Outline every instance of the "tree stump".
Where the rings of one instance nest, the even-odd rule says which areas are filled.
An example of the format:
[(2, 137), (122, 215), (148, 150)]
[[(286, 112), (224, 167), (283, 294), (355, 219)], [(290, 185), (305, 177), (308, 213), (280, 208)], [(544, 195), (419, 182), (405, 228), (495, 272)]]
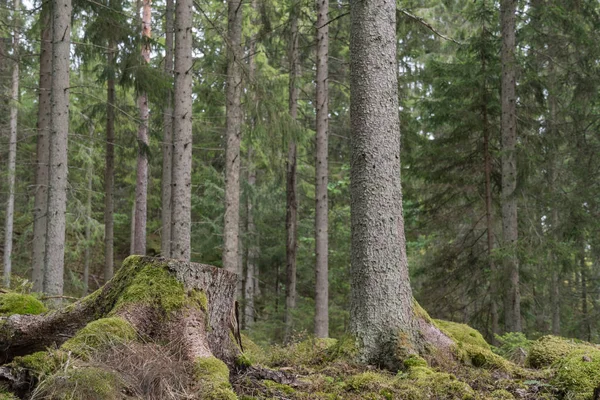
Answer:
[[(170, 352), (176, 343), (178, 360), (191, 364), (196, 378), (208, 377), (216, 371), (224, 372), (235, 366), (240, 350), (235, 340), (237, 324), (234, 309), (237, 278), (235, 274), (212, 266), (175, 260), (137, 256), (129, 256), (113, 279), (94, 293), (69, 306), (40, 315), (14, 315), (0, 319), (0, 360), (5, 366), (0, 369), (0, 379), (16, 390), (23, 387), (25, 381), (31, 386), (31, 374), (23, 374), (23, 370), (42, 370), (47, 375), (51, 373), (46, 367), (31, 365), (33, 359), (54, 359), (50, 364), (63, 364), (60, 368), (75, 367), (75, 371), (81, 372), (86, 360), (96, 353), (106, 352), (117, 344), (135, 342), (142, 346), (162, 346)], [(218, 389), (226, 392), (223, 398), (229, 398), (228, 379), (222, 379)], [(81, 398), (90, 397), (82, 393)]]

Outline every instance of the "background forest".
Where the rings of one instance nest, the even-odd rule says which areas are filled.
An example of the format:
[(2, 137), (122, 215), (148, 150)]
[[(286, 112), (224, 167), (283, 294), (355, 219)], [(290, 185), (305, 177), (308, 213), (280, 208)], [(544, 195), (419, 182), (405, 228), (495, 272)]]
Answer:
[[(516, 194), (518, 242), (506, 246), (502, 232), (511, 221), (503, 218), (501, 116), (501, 40), (499, 3), (491, 0), (399, 0), (397, 16), (403, 198), (410, 274), (416, 299), (433, 317), (467, 323), (494, 341), (494, 334), (522, 330), (529, 338), (551, 333), (598, 342), (600, 333), (600, 74), (600, 4), (595, 0), (534, 0), (517, 2), (515, 71), (517, 86)], [(237, 263), (242, 276), (239, 296), (244, 314), (243, 325), (259, 343), (275, 343), (310, 334), (323, 325), (315, 324), (315, 297), (328, 298), (328, 330), (317, 335), (338, 337), (347, 331), (350, 284), (349, 95), (349, 7), (347, 1), (331, 1), (326, 18), (317, 13), (314, 2), (302, 0), (256, 0), (242, 2), (241, 41), (242, 110), (239, 233), (225, 230), (226, 103), (228, 20), (225, 2), (196, 0), (193, 15), (193, 134), (191, 260), (223, 267), (224, 236), (237, 233), (240, 241)], [(114, 134), (114, 267), (135, 250), (132, 228), (138, 154), (143, 153), (149, 161), (145, 253), (160, 256), (163, 236), (163, 153), (169, 152), (164, 140), (172, 95), (172, 45), (164, 33), (173, 31), (171, 0), (153, 2), (151, 13), (151, 39), (142, 39), (141, 2), (76, 0), (74, 4), (71, 52), (68, 200), (64, 284), (64, 295), (79, 297), (98, 288), (113, 271), (106, 272), (105, 210), (107, 135)], [(31, 290), (34, 236), (39, 92), (45, 6), (38, 2), (21, 4), (4, 1), (0, 7), (0, 82), (3, 100), (0, 104), (0, 204), (6, 204), (10, 195), (9, 132), (11, 109), (18, 109), (14, 226), (12, 231), (12, 288)], [(326, 114), (326, 154), (317, 143), (317, 82), (317, 28), (328, 27)], [(316, 184), (321, 166), (326, 165), (326, 271), (329, 287), (318, 286), (315, 271), (321, 227), (314, 222), (323, 206)], [(508, 278), (500, 267), (515, 251), (518, 259), (519, 323), (504, 326)], [(149, 142), (140, 146), (137, 98), (147, 92)], [(114, 84), (114, 132), (107, 132), (107, 90)], [(289, 212), (297, 206), (297, 232), (286, 247), (286, 227), (290, 230)], [(16, 101), (11, 100), (11, 79), (16, 64), (20, 87)], [(142, 44), (149, 45), (149, 62), (139, 55)], [(13, 26), (19, 26), (17, 48), (13, 48)], [(290, 275), (290, 257), (296, 260), (297, 272)], [(0, 208), (0, 221), (6, 221), (6, 208)], [(2, 225), (2, 244), (9, 231)]]

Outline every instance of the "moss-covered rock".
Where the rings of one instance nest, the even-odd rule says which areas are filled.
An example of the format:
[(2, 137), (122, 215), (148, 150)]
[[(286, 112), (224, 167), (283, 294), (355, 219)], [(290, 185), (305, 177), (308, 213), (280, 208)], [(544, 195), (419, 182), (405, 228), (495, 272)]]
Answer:
[(99, 351), (106, 347), (124, 343), (136, 339), (137, 335), (135, 328), (127, 321), (119, 317), (109, 317), (100, 319), (92, 322), (82, 329), (72, 338), (63, 344), (61, 348), (63, 351), (70, 352), (75, 355), (84, 359), (88, 357), (94, 352)]
[(52, 374), (64, 364), (68, 358), (67, 354), (60, 351), (43, 351), (20, 357), (16, 357), (11, 364), (11, 368), (19, 369), (23, 369), (28, 371), (39, 379), (43, 376)]
[(47, 309), (41, 301), (32, 295), (11, 292), (0, 295), (0, 316), (7, 316), (15, 314), (29, 314), (34, 315), (41, 314), (47, 311)]
[(594, 390), (600, 383), (600, 349), (590, 346), (583, 346), (572, 351), (555, 363), (556, 374), (551, 383), (565, 393), (565, 398), (576, 400), (584, 400), (592, 398)]
[(549, 366), (567, 355), (577, 347), (577, 343), (572, 340), (550, 335), (548, 335), (540, 338), (531, 345), (527, 359), (527, 364), (533, 368), (541, 368)]
[(494, 400), (514, 400), (515, 398), (511, 393), (506, 390), (502, 389), (501, 389), (493, 391), (490, 395), (490, 398)]
[(412, 367), (427, 367), (428, 365), (427, 361), (421, 357), (416, 355), (411, 355), (410, 357), (406, 358), (403, 362), (404, 368), (408, 369)]
[(238, 398), (232, 389), (229, 380), (229, 370), (226, 364), (215, 357), (197, 358), (194, 364), (194, 374), (200, 387), (199, 392), (200, 398), (208, 400), (234, 400)]
[(400, 374), (396, 383), (396, 387), (401, 390), (399, 398), (410, 400), (422, 400), (434, 398), (441, 398), (451, 400), (468, 400), (477, 398), (475, 392), (467, 383), (458, 380), (454, 375), (442, 372), (435, 371), (425, 366), (416, 366), (409, 369), (407, 374)]
[(442, 320), (435, 320), (434, 322), (437, 327), (457, 342), (468, 344), (486, 349), (491, 351), (491, 346), (488, 344), (479, 331), (465, 324)]
[(123, 398), (122, 393), (125, 386), (124, 382), (114, 372), (94, 367), (85, 366), (70, 368), (65, 372), (61, 371), (51, 376), (40, 384), (39, 390), (40, 398), (46, 398), (54, 400), (117, 400)]

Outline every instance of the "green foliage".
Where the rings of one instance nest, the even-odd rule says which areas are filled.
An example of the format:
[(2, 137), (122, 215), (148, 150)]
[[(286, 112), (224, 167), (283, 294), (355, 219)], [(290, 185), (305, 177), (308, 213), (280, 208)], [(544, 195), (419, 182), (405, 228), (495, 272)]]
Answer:
[(0, 316), (8, 316), (14, 314), (41, 314), (47, 311), (47, 309), (42, 302), (32, 295), (9, 292), (7, 293), (0, 294)]
[(519, 332), (509, 332), (502, 335), (496, 335), (496, 339), (500, 346), (493, 348), (494, 352), (507, 359), (511, 359), (516, 350), (522, 349), (528, 353), (533, 342), (526, 337), (523, 333)]

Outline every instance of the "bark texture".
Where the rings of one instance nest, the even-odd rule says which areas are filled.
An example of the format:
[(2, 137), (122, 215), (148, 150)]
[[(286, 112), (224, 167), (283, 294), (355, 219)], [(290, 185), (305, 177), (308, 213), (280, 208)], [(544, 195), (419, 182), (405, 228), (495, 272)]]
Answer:
[(69, 91), (70, 43), (72, 4), (70, 0), (53, 0), (52, 4), (53, 32), (51, 101), (51, 125), (49, 163), (48, 197), (47, 204), (48, 210), (44, 270), (44, 293), (51, 295), (63, 295), (63, 281), (64, 263), (68, 169), (67, 164), (67, 156), (69, 121)]
[(329, 326), (328, 321), (328, 191), (328, 61), (328, 22), (329, 0), (317, 0), (317, 61), (316, 84), (316, 188), (315, 192), (316, 204), (315, 226), (316, 280), (315, 303), (315, 336), (322, 338), (328, 337)]
[(242, 22), (242, 0), (228, 0), (228, 43), (227, 54), (228, 60), (226, 94), (226, 141), (225, 192), (224, 242), (222, 259), (224, 268), (234, 273), (238, 271), (238, 251), (240, 183), (240, 151), (242, 116), (241, 100), (242, 82), (242, 73), (241, 66), (243, 55), (241, 44)]
[[(92, 237), (91, 227), (92, 223), (92, 204), (93, 182), (94, 173), (93, 152), (93, 148), (90, 144), (88, 148), (88, 158), (86, 172), (88, 181), (87, 186), (86, 212), (85, 235), (86, 244), (85, 245), (84, 262), (83, 285), (83, 291), (84, 297), (88, 292), (89, 272), (90, 272)], [(88, 118), (89, 130), (89, 137), (90, 143), (93, 143), (95, 129), (92, 120)]]
[[(14, 315), (3, 319), (3, 328), (0, 332), (0, 346), (3, 350), (0, 361), (5, 363), (17, 356), (29, 354), (62, 344), (90, 322), (108, 316), (118, 316), (129, 322), (141, 337), (166, 339), (171, 334), (182, 341), (191, 358), (214, 355), (232, 366), (239, 351), (230, 338), (236, 281), (235, 274), (207, 265), (157, 258), (131, 256), (124, 261), (123, 265), (112, 280), (96, 292), (70, 306), (42, 315)], [(201, 315), (187, 307), (190, 301), (196, 301), (205, 315)], [(156, 325), (156, 318), (162, 318), (163, 324)], [(142, 284), (149, 285), (143, 289)]]
[[(145, 255), (146, 251), (147, 200), (148, 178), (148, 149), (149, 145), (148, 130), (149, 109), (148, 106), (148, 96), (146, 92), (142, 91), (138, 96), (137, 102), (139, 113), (140, 123), (138, 129), (138, 148), (135, 205), (135, 215), (134, 254)], [(142, 44), (141, 55), (145, 63), (148, 64), (150, 59), (151, 17), (151, 5), (150, 0), (143, 0), (142, 11)]]
[(40, 69), (38, 102), (37, 143), (36, 148), (37, 158), (36, 167), (33, 232), (32, 255), (32, 274), (33, 290), (40, 293), (43, 289), (44, 265), (45, 252), (48, 187), (49, 161), (49, 135), (51, 116), (52, 55), (52, 29), (51, 2), (42, 2), (41, 19)]
[(192, 161), (192, 22), (192, 0), (187, 0), (176, 1), (175, 76), (175, 84), (173, 132), (173, 159), (171, 203), (172, 207), (171, 226), (171, 257), (184, 260), (190, 260), (191, 252), (191, 183)]
[[(288, 140), (288, 147), (286, 169), (286, 296), (285, 329), (285, 341), (289, 341), (293, 326), (293, 311), (296, 307), (296, 288), (297, 280), (296, 273), (297, 267), (296, 263), (297, 255), (297, 217), (298, 209), (297, 186), (297, 147), (295, 133), (295, 129), (291, 129), (292, 134)], [(299, 58), (298, 51), (298, 2), (294, 2), (290, 14), (290, 29), (291, 33), (289, 53), (289, 113), (293, 122), (297, 121), (298, 105), (298, 91), (297, 83)]]
[(107, 82), (107, 98), (106, 121), (106, 146), (104, 179), (105, 201), (104, 219), (105, 229), (105, 235), (104, 239), (105, 247), (104, 276), (105, 282), (112, 278), (114, 271), (114, 178), (115, 172), (114, 153), (115, 131), (115, 82), (114, 69), (115, 69), (116, 43), (112, 38), (109, 43), (109, 47), (107, 55), (107, 62), (110, 72)]
[[(161, 254), (165, 257), (171, 257), (172, 202), (172, 176), (173, 154), (173, 116), (172, 93), (170, 90), (163, 113), (163, 154), (161, 190), (162, 199), (161, 228)], [(173, 77), (173, 67), (174, 47), (173, 43), (174, 31), (174, 0), (167, 0), (166, 5), (165, 42), (165, 62), (164, 67), (166, 76)]]
[(6, 208), (4, 255), (4, 283), (6, 287), (10, 287), (10, 280), (12, 268), (12, 245), (14, 210), (15, 184), (17, 142), (18, 109), (19, 93), (19, 37), (20, 33), (19, 28), (19, 16), (20, 0), (14, 0), (13, 5), (14, 9), (13, 14), (13, 55), (14, 61), (11, 82), (10, 129), (8, 156), (8, 166), (7, 170), (8, 180), (8, 198)]
[(400, 177), (400, 140), (396, 59), (396, 3), (383, 0), (363, 1), (351, 0), (350, 66), (351, 70), (351, 292), (350, 327), (359, 347), (361, 361), (383, 365), (395, 364), (394, 359), (398, 341), (401, 336), (408, 344), (416, 342), (418, 330), (408, 272), (405, 244)]
[(519, 277), (519, 264), (517, 252), (518, 237), (516, 188), (517, 184), (516, 143), (517, 120), (516, 115), (516, 64), (515, 60), (516, 38), (515, 22), (516, 18), (516, 0), (501, 0), (501, 19), (502, 45), (501, 58), (502, 62), (501, 81), (501, 102), (502, 114), (501, 118), (502, 140), (502, 212), (503, 244), (507, 255), (504, 261), (504, 271), (507, 283), (505, 293), (504, 309), (505, 321), (505, 331), (510, 332), (518, 332), (522, 330), (521, 323)]

